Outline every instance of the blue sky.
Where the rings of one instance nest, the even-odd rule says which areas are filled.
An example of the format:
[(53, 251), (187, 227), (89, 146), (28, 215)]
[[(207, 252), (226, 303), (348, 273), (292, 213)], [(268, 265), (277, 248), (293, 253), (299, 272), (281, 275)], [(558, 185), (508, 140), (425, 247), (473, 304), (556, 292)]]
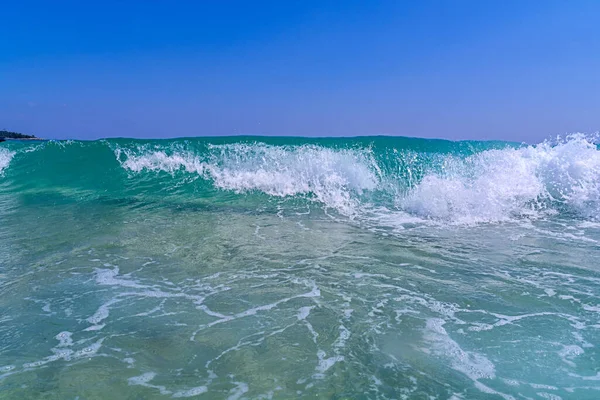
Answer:
[(379, 134), (460, 139), (500, 139), (533, 142), (567, 132), (600, 130), (600, 1), (511, 0), (399, 1), (129, 1), (125, 2), (35, 1), (3, 2), (0, 34), (0, 127), (50, 138), (147, 137), (254, 134), (265, 135), (338, 136)]

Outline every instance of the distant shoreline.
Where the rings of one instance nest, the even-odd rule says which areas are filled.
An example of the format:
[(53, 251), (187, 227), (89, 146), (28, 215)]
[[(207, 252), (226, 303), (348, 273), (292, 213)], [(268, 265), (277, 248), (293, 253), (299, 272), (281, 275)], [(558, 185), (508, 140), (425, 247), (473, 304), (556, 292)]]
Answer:
[(0, 142), (7, 141), (44, 141), (47, 139), (41, 138), (16, 138), (4, 137), (0, 137)]
[(38, 138), (34, 135), (29, 135), (11, 131), (5, 130), (7, 129), (4, 129), (0, 130), (0, 141), (5, 141), (10, 139), (13, 140), (43, 140), (45, 139)]

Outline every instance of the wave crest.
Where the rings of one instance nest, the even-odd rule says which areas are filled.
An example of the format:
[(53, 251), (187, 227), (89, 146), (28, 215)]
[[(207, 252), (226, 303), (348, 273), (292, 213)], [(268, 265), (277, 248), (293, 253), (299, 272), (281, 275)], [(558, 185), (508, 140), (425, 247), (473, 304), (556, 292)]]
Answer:
[(144, 170), (170, 172), (185, 171), (189, 173), (195, 173), (207, 179), (211, 179), (216, 187), (240, 193), (260, 191), (273, 196), (283, 197), (299, 195), (312, 195), (319, 201), (345, 214), (354, 214), (359, 203), (356, 197), (364, 191), (374, 190), (378, 186), (380, 172), (370, 150), (333, 149), (310, 145), (294, 146), (275, 146), (263, 144), (240, 144), (208, 145), (208, 153), (200, 155), (181, 149), (168, 153), (164, 151), (143, 151), (139, 154), (135, 154), (130, 150), (117, 149), (117, 156), (124, 168), (136, 172)]
[(583, 135), (575, 135), (553, 144), (546, 142), (533, 146), (484, 151), (463, 159), (447, 157), (441, 171), (427, 174), (399, 203), (406, 211), (427, 218), (449, 220), (460, 222), (498, 222), (520, 216), (538, 216), (563, 210), (577, 213), (584, 217), (597, 218), (600, 204), (600, 153), (594, 143)]
[(0, 148), (0, 175), (2, 175), (5, 169), (10, 163), (16, 152), (10, 151), (8, 149)]
[(261, 192), (273, 196), (283, 197), (300, 195), (320, 202), (346, 215), (369, 215), (386, 213), (406, 216), (405, 220), (413, 222), (416, 216), (422, 220), (455, 223), (499, 222), (519, 218), (538, 218), (557, 213), (565, 213), (591, 219), (600, 219), (600, 153), (592, 138), (581, 135), (572, 135), (563, 140), (528, 146), (511, 146), (482, 150), (465, 155), (459, 152), (417, 152), (407, 149), (361, 147), (339, 148), (312, 145), (270, 145), (262, 143), (206, 144), (202, 150), (179, 147), (140, 147), (116, 150), (117, 157), (124, 168), (132, 172), (163, 171), (173, 174), (182, 172), (191, 173), (210, 181), (217, 188), (238, 193)]

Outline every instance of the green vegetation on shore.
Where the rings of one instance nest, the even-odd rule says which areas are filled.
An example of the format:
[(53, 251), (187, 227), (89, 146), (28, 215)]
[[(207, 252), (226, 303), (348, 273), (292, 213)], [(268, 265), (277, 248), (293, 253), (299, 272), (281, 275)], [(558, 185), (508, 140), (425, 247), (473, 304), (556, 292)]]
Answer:
[(0, 138), (4, 138), (23, 139), (36, 139), (36, 137), (32, 135), (20, 134), (22, 133), (13, 132), (5, 130), (0, 130)]

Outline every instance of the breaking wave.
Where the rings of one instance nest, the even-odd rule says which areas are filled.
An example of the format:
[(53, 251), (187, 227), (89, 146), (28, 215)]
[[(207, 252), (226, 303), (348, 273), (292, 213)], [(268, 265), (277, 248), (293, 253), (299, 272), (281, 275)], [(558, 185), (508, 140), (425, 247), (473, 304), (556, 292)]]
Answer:
[(313, 195), (316, 200), (345, 214), (352, 214), (359, 204), (354, 196), (368, 190), (376, 190), (380, 172), (372, 155), (368, 150), (337, 150), (315, 146), (271, 146), (263, 144), (232, 144), (219, 146), (209, 145), (207, 154), (201, 156), (186, 152), (168, 154), (164, 151), (141, 152), (138, 156), (129, 151), (117, 150), (117, 157), (124, 160), (122, 164), (124, 168), (137, 173), (144, 170), (174, 172), (181, 170), (191, 173), (195, 173), (207, 179), (211, 179), (218, 188), (241, 193), (260, 191), (272, 196), (284, 197), (299, 195)]
[(15, 154), (15, 152), (2, 148), (0, 148), (0, 175), (3, 175), (2, 174), (5, 169), (10, 163)]
[(582, 136), (574, 136), (553, 145), (548, 142), (533, 146), (484, 151), (463, 159), (448, 157), (444, 162), (442, 171), (429, 173), (415, 186), (401, 202), (407, 211), (429, 218), (434, 218), (469, 221), (500, 221), (520, 215), (538, 216), (542, 214), (562, 211), (573, 212), (587, 218), (597, 218), (600, 204), (600, 153), (595, 144)]
[(452, 153), (416, 153), (408, 150), (363, 148), (333, 148), (314, 145), (279, 146), (256, 143), (241, 143), (222, 145), (208, 145), (206, 153), (198, 154), (188, 150), (149, 150), (142, 148), (131, 150), (116, 149), (117, 156), (124, 168), (132, 172), (153, 171), (177, 172), (184, 171), (212, 181), (215, 187), (240, 193), (259, 191), (272, 196), (307, 196), (346, 215), (357, 215), (364, 211), (376, 209), (382, 212), (404, 213), (427, 220), (462, 223), (497, 222), (522, 217), (536, 218), (561, 212), (572, 213), (584, 218), (597, 219), (599, 215), (600, 195), (600, 153), (593, 140), (581, 135), (575, 135), (554, 143), (546, 142), (531, 146), (506, 146), (500, 149), (483, 150), (466, 156)]
[[(600, 220), (600, 154), (595, 138), (578, 134), (558, 140), (529, 145), (494, 142), (461, 142), (400, 138), (311, 139), (289, 138), (207, 138), (147, 141), (118, 139), (90, 142), (49, 142), (41, 144), (20, 144), (20, 148), (0, 147), (0, 174), (14, 166), (13, 182), (28, 182), (18, 174), (35, 172), (47, 184), (72, 189), (85, 189), (85, 193), (121, 196), (159, 195), (163, 199), (176, 191), (184, 196), (196, 196), (210, 190), (212, 196), (227, 195), (228, 201), (236, 195), (259, 202), (266, 196), (286, 202), (289, 198), (317, 205), (345, 216), (382, 221), (395, 225), (418, 221), (447, 224), (465, 224), (546, 218), (553, 216), (591, 220)], [(16, 153), (23, 153), (17, 162), (11, 161)]]

